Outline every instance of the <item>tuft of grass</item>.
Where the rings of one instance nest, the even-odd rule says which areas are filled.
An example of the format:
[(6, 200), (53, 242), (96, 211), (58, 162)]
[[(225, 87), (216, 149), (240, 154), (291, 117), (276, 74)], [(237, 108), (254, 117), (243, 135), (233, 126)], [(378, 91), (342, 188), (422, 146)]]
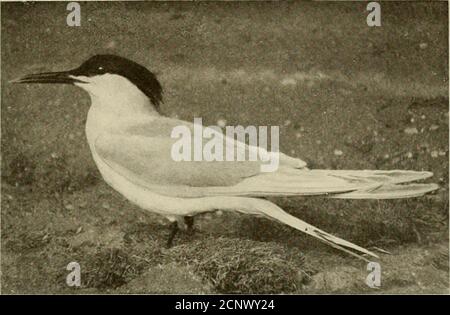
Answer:
[(289, 249), (277, 243), (265, 243), (249, 240), (221, 238), (211, 238), (179, 246), (171, 251), (174, 258), (186, 263), (203, 279), (209, 281), (218, 293), (244, 293), (251, 294), (255, 293), (264, 294), (290, 293), (298, 291), (309, 279), (313, 271), (306, 265), (304, 256), (297, 250), (293, 248)]
[(125, 284), (142, 273), (147, 265), (146, 261), (139, 260), (124, 251), (124, 250), (115, 248), (115, 249), (102, 250), (97, 253), (90, 259), (84, 259), (88, 262), (88, 266), (83, 266), (84, 273), (82, 275), (86, 287), (91, 288), (96, 288), (101, 290), (117, 288)]

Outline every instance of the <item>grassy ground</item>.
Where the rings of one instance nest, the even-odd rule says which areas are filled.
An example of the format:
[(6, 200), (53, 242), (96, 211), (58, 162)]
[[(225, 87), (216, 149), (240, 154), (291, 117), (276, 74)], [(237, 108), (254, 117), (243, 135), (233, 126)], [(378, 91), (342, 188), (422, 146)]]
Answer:
[[(439, 293), (448, 292), (448, 36), (446, 3), (382, 3), (382, 28), (367, 28), (365, 4), (353, 3), (128, 3), (82, 3), (82, 27), (67, 28), (64, 3), (2, 4), (2, 53), (1, 110), (2, 117), (1, 284), (3, 293), (97, 293), (101, 292), (166, 293), (248, 292), (257, 293)], [(315, 168), (362, 169), (408, 169), (433, 171), (441, 189), (435, 194), (416, 199), (395, 201), (345, 201), (310, 198), (273, 199), (284, 209), (329, 232), (364, 246), (382, 248), (392, 254), (381, 254), (382, 287), (375, 291), (365, 286), (366, 264), (347, 256), (287, 227), (261, 219), (230, 213), (207, 214), (197, 219), (195, 235), (181, 234), (171, 249), (163, 248), (168, 234), (167, 223), (162, 218), (138, 209), (103, 183), (93, 163), (84, 137), (84, 124), (89, 104), (87, 95), (75, 88), (64, 86), (13, 86), (7, 81), (28, 73), (73, 68), (92, 54), (105, 52), (123, 55), (145, 65), (157, 73), (165, 89), (164, 113), (188, 120), (202, 116), (205, 124), (214, 124), (221, 118), (231, 125), (281, 125), (280, 145), (283, 152), (306, 160)], [(83, 286), (76, 290), (65, 285), (66, 267), (70, 261), (80, 262)]]

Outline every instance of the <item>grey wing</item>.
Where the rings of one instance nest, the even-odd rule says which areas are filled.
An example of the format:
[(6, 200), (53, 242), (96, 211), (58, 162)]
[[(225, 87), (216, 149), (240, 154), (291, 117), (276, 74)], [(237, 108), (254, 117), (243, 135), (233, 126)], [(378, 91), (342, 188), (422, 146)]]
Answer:
[(101, 160), (117, 173), (134, 183), (161, 194), (180, 197), (197, 197), (217, 195), (234, 196), (308, 195), (349, 192), (357, 189), (374, 187), (380, 185), (371, 181), (361, 180), (351, 180), (321, 172), (310, 171), (302, 168), (305, 164), (303, 161), (280, 154), (280, 167), (276, 172), (261, 172), (262, 161), (175, 161), (171, 154), (173, 146), (177, 139), (171, 138), (171, 132), (175, 126), (185, 125), (192, 130), (192, 124), (177, 120), (165, 118), (141, 124), (134, 124), (129, 128), (125, 128), (119, 133), (103, 133), (95, 141), (95, 150)]
[[(406, 190), (396, 184), (409, 182), (429, 178), (433, 173), (408, 171), (387, 171), (311, 170), (305, 169), (303, 161), (280, 154), (280, 164), (277, 171), (265, 173), (261, 171), (261, 161), (175, 161), (172, 157), (171, 152), (173, 145), (177, 140), (170, 137), (170, 133), (173, 127), (182, 124), (191, 127), (188, 123), (170, 119), (159, 119), (148, 124), (134, 125), (119, 134), (104, 133), (95, 140), (95, 151), (104, 163), (131, 182), (142, 186), (160, 194), (178, 197), (229, 196), (293, 196), (331, 194), (339, 198), (403, 198), (437, 189), (435, 185), (415, 185)], [(387, 192), (381, 187), (389, 187)]]
[(172, 146), (176, 140), (169, 137), (154, 136), (150, 137), (139, 134), (112, 134), (104, 133), (95, 140), (95, 150), (99, 157), (112, 169), (132, 182), (154, 190), (162, 190), (166, 193), (177, 195), (191, 191), (195, 194), (204, 194), (209, 188), (234, 186), (246, 178), (259, 174), (260, 170), (259, 162), (243, 161), (230, 162), (226, 161), (175, 161), (171, 155)]

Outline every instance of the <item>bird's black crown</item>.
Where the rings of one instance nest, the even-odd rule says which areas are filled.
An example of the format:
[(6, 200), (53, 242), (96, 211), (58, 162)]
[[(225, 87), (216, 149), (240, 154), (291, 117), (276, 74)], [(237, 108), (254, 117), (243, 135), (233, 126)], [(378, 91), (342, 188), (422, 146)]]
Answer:
[(151, 101), (157, 110), (159, 111), (159, 107), (162, 100), (162, 87), (154, 74), (146, 68), (135, 62), (119, 56), (113, 55), (108, 55), (96, 55), (90, 58), (79, 67), (70, 72), (74, 75), (93, 76), (108, 73), (121, 75), (137, 86)]

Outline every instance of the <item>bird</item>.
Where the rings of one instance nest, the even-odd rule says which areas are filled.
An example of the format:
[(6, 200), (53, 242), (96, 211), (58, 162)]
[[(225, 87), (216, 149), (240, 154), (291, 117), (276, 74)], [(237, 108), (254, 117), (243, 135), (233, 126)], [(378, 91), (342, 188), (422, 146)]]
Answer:
[[(431, 183), (411, 183), (434, 176), (432, 172), (403, 170), (341, 170), (309, 169), (303, 160), (279, 152), (279, 168), (273, 172), (261, 172), (261, 161), (176, 161), (170, 156), (171, 148), (176, 140), (170, 134), (176, 126), (184, 126), (191, 130), (195, 127), (193, 123), (167, 116), (161, 109), (163, 102), (163, 89), (155, 74), (139, 63), (118, 55), (100, 54), (91, 57), (72, 70), (31, 74), (12, 81), (13, 83), (70, 84), (86, 90), (92, 102), (88, 111), (85, 129), (87, 141), (94, 161), (105, 182), (132, 203), (143, 209), (166, 217), (169, 221), (170, 230), (167, 246), (171, 247), (174, 238), (180, 228), (192, 229), (194, 217), (199, 214), (220, 210), (237, 212), (271, 219), (305, 233), (335, 248), (366, 261), (380, 257), (374, 252), (326, 232), (290, 214), (267, 198), (275, 196), (323, 196), (336, 199), (391, 199), (417, 197), (438, 189), (438, 185)], [(255, 148), (244, 143), (240, 143), (247, 151)], [(227, 141), (226, 135), (220, 134)]]

